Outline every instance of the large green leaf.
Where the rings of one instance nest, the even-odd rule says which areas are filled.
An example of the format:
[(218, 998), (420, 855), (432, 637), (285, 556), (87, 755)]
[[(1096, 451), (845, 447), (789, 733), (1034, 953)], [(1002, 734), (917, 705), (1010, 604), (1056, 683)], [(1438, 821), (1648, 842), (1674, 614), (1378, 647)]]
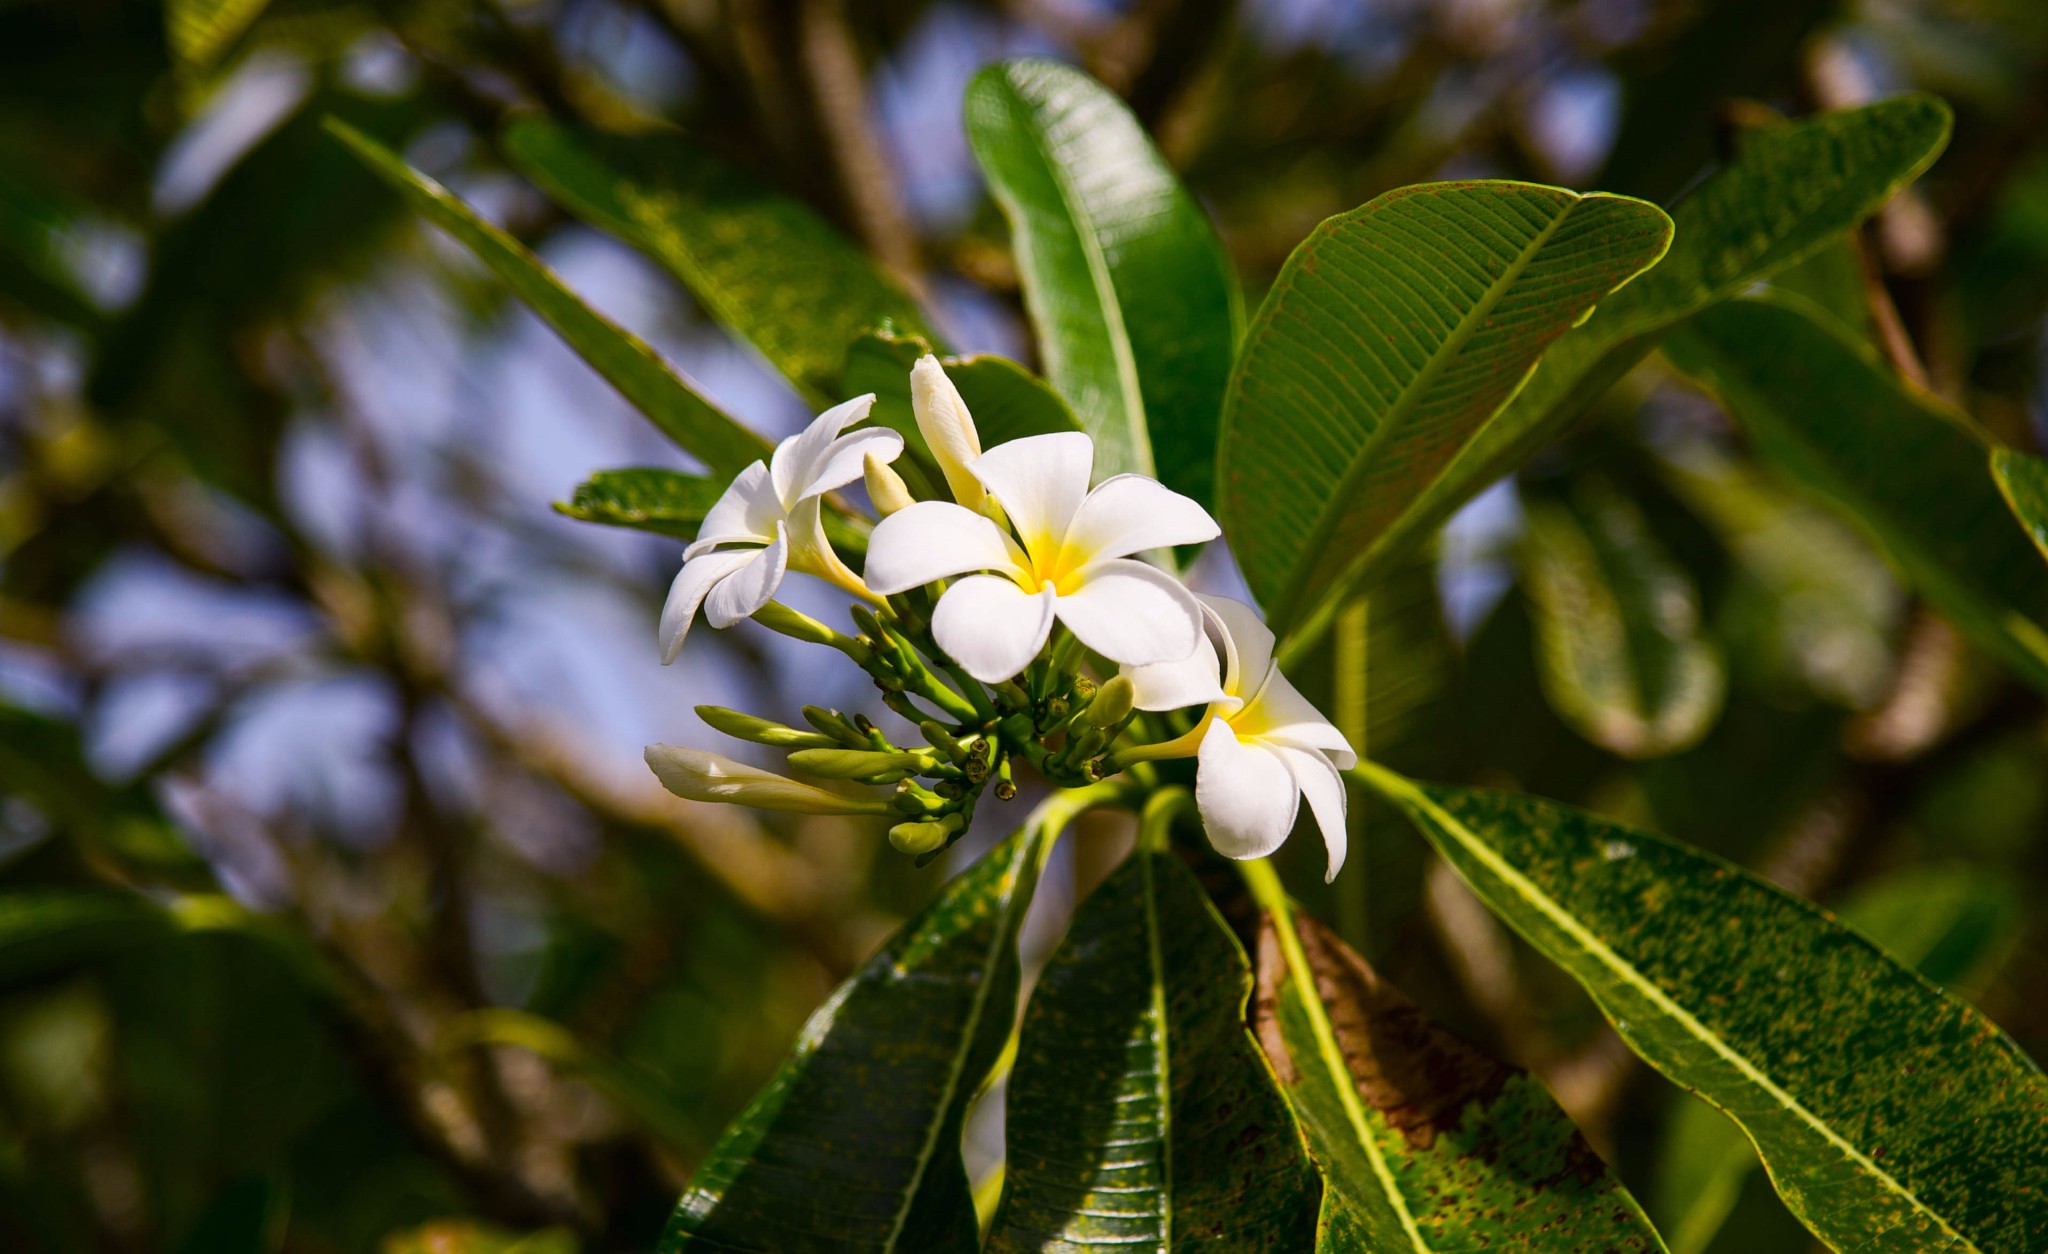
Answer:
[(1783, 293), (1728, 301), (1700, 314), (1666, 346), (1673, 363), (1714, 390), (1772, 463), (1822, 495), (1880, 542), (1921, 594), (2036, 687), (2048, 688), (2048, 636), (2038, 619), (2048, 607), (2048, 570), (2017, 529), (1986, 469), (1988, 441), (1965, 417), (1899, 380), (1868, 346), (1857, 343), (1798, 297)]
[[(1012, 361), (993, 355), (941, 358), (941, 364), (967, 404), (984, 448), (1026, 436), (1081, 429), (1070, 407), (1046, 383)], [(916, 361), (932, 348), (922, 339), (879, 332), (863, 336), (848, 350), (843, 387), (850, 396), (870, 392), (877, 396), (870, 420), (903, 433), (909, 450), (931, 484), (944, 483), (917, 427), (912, 406), (909, 372)]]
[[(1840, 917), (1883, 947), (1885, 951), (1937, 984), (1952, 985), (1964, 980), (2011, 939), (2021, 918), (2017, 893), (2009, 883), (1972, 867), (1910, 867), (1863, 888), (1841, 904)], [(1657, 1211), (1675, 1254), (1703, 1254), (1736, 1203), (1744, 1181), (1758, 1164), (1757, 1154), (1739, 1128), (1704, 1102), (1686, 1101), (1674, 1112), (1666, 1137), (1657, 1185)]]
[(1369, 568), (1391, 553), (1426, 536), (1473, 496), (1550, 442), (1684, 319), (1786, 269), (1863, 219), (1931, 164), (1948, 140), (1950, 112), (1931, 96), (1907, 96), (1750, 133), (1737, 157), (1670, 210), (1676, 231), (1671, 251), (1654, 270), (1602, 303), (1589, 319), (1553, 344), (1525, 388), (1500, 409), (1426, 488), (1368, 558)]
[(1700, 850), (1527, 796), (1417, 784), (1367, 762), (1355, 776), (1402, 809), (1489, 907), (1586, 987), (1632, 1050), (1743, 1125), (1790, 1210), (1829, 1245), (1861, 1254), (1938, 1249), (2023, 1254), (2048, 1224), (2048, 1079), (1997, 1027), (1814, 906)]
[(1993, 475), (2011, 510), (2044, 558), (2048, 558), (2048, 461), (2013, 449), (1999, 447), (1990, 455)]
[(1123, 1250), (1168, 1251), (1223, 1248), (1305, 1252), (1313, 1247), (1318, 1186), (1288, 1104), (1243, 1022), (1253, 978), (1244, 954), (1191, 872), (1172, 854), (1140, 849), (1085, 901), (1031, 996), (1008, 1092), (1006, 1177), (987, 1248), (1005, 1254), (1113, 1246)]
[(1212, 494), (1218, 424), (1241, 314), (1235, 279), (1210, 224), (1128, 110), (1112, 93), (1078, 70), (1053, 62), (1026, 58), (989, 67), (974, 78), (965, 97), (969, 142), (1009, 223), (1028, 308), (1036, 328), (1042, 368), (1097, 443), (1097, 472), (1154, 474), (1169, 486), (1207, 504)]
[(882, 325), (929, 336), (917, 304), (864, 254), (806, 206), (765, 188), (673, 133), (658, 131), (626, 136), (580, 133), (544, 119), (524, 119), (507, 128), (502, 143), (513, 164), (576, 216), (647, 253), (682, 281), (717, 319), (752, 344), (812, 402), (821, 407), (842, 399), (840, 381), (849, 343)]
[(1041, 815), (950, 883), (931, 906), (905, 926), (813, 1015), (786, 1064), (722, 1136), (684, 1194), (658, 1248), (667, 1253), (745, 1249), (791, 1254), (848, 1254), (859, 1251), (930, 1254), (975, 1250), (979, 1231), (959, 1143), (968, 1102), (1010, 1036), (1019, 982), (1015, 936), (1056, 831), (1083, 803), (1081, 793), (1064, 793), (1057, 815)]
[(1716, 649), (1701, 632), (1698, 591), (1687, 572), (1668, 555), (1635, 505), (1601, 480), (1579, 484), (1570, 504), (1542, 499), (1529, 501), (1522, 568), (1535, 634), (1539, 678), (1553, 708), (1582, 735), (1624, 757), (1647, 758), (1676, 752), (1698, 741), (1720, 710), (1726, 680)]
[(435, 182), (406, 165), (398, 156), (345, 123), (329, 118), (327, 128), (429, 220), (456, 238), (555, 330), (591, 366), (656, 425), (715, 474), (731, 476), (770, 452), (770, 443), (724, 413), (642, 341), (590, 308), (532, 253)]
[(169, 41), (178, 58), (189, 67), (202, 70), (212, 65), (249, 27), (268, 5), (269, 0), (169, 0), (165, 10)]
[(0, 984), (36, 978), (89, 960), (114, 949), (160, 936), (168, 927), (164, 915), (133, 894), (66, 889), (17, 889), (0, 896)]
[(1260, 940), (1257, 1030), (1306, 1129), (1326, 1183), (1320, 1249), (1328, 1254), (1359, 1250), (1399, 1250), (1425, 1254), (1499, 1247), (1530, 1251), (1662, 1251), (1663, 1245), (1631, 1196), (1609, 1172), (1540, 1083), (1478, 1051), (1429, 1019), (1324, 925), (1292, 910), (1266, 914)]
[(1361, 562), (1478, 428), (1523, 382), (1545, 348), (1610, 292), (1657, 261), (1671, 240), (1671, 223), (1660, 209), (1637, 200), (1512, 182), (1432, 183), (1398, 190), (1323, 223), (1291, 255), (1253, 321), (1231, 382), (1221, 437), (1219, 503), (1225, 533), (1253, 591), (1283, 634), (1340, 601)]

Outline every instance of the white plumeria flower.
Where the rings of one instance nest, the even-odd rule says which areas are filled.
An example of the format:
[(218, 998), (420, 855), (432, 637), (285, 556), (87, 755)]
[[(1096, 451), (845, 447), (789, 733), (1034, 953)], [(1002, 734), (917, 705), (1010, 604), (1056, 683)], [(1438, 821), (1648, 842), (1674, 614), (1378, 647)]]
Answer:
[(668, 594), (658, 631), (663, 664), (673, 662), (700, 607), (713, 627), (722, 629), (759, 612), (772, 600), (787, 570), (793, 569), (823, 578), (858, 596), (871, 596), (861, 579), (839, 559), (822, 531), (822, 494), (861, 478), (868, 455), (887, 462), (902, 453), (902, 436), (879, 428), (841, 435), (845, 428), (866, 418), (876, 398), (870, 393), (825, 411), (803, 431), (780, 442), (767, 463), (756, 461), (743, 470), (709, 511)]
[(970, 575), (946, 589), (934, 611), (932, 629), (937, 644), (974, 678), (993, 685), (1020, 674), (1044, 645), (1057, 618), (1088, 648), (1124, 666), (1187, 659), (1201, 640), (1201, 611), (1192, 594), (1170, 575), (1127, 556), (1144, 551), (1206, 541), (1220, 533), (1212, 517), (1197, 503), (1140, 474), (1116, 475), (1090, 490), (1093, 441), (1083, 433), (1059, 433), (1015, 439), (992, 449), (968, 464), (973, 475), (1001, 507), (1016, 532), (1015, 539), (987, 516), (950, 502), (919, 502), (884, 519), (871, 536), (865, 572), (868, 585), (888, 596), (952, 576)]
[(1327, 879), (1334, 879), (1347, 856), (1346, 795), (1339, 771), (1356, 766), (1356, 755), (1346, 740), (1292, 685), (1273, 658), (1275, 637), (1250, 606), (1226, 598), (1202, 596), (1208, 630), (1192, 656), (1184, 661), (1133, 667), (1122, 672), (1135, 684), (1135, 707), (1156, 712), (1206, 704), (1206, 714), (1196, 729), (1153, 756), (1197, 753), (1197, 806), (1213, 847), (1228, 857), (1246, 859), (1270, 855), (1282, 844), (1294, 826), (1303, 796), (1322, 832), (1329, 856)]
[(958, 503), (978, 512), (986, 512), (986, 491), (969, 467), (983, 454), (976, 426), (962, 397), (936, 357), (927, 353), (914, 364), (911, 374), (912, 407), (917, 427)]

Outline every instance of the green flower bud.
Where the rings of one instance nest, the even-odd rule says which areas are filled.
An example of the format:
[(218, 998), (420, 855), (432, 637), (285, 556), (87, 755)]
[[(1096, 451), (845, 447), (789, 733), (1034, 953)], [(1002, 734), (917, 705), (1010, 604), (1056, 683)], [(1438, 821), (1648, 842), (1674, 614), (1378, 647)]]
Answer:
[(797, 749), (834, 747), (841, 743), (833, 737), (817, 732), (808, 733), (738, 711), (711, 705), (698, 705), (694, 710), (708, 726), (739, 739), (776, 747)]
[(921, 720), (918, 724), (920, 732), (931, 746), (943, 753), (957, 766), (965, 766), (972, 756), (971, 751), (942, 725), (932, 720)]
[(919, 754), (904, 752), (883, 752), (838, 748), (810, 748), (791, 753), (788, 759), (790, 766), (803, 773), (825, 778), (866, 780), (885, 775), (893, 775), (897, 778), (917, 773), (931, 765), (928, 759)]
[(719, 754), (668, 745), (652, 745), (645, 752), (646, 762), (670, 792), (692, 801), (741, 804), (760, 809), (826, 815), (888, 814), (890, 803), (878, 798), (844, 796), (740, 763)]
[(938, 820), (903, 822), (889, 829), (889, 839), (892, 846), (906, 855), (919, 856), (930, 854), (944, 847), (962, 824), (961, 816), (955, 813)]
[(1126, 676), (1119, 674), (1106, 682), (1100, 687), (1085, 712), (1087, 720), (1098, 728), (1110, 728), (1128, 718), (1134, 709), (1135, 686)]
[(835, 743), (864, 747), (868, 745), (868, 737), (861, 732), (843, 715), (836, 711), (807, 705), (801, 711), (805, 720)]
[(847, 637), (823, 623), (773, 600), (753, 615), (754, 620), (769, 629), (804, 642), (839, 647), (847, 642)]

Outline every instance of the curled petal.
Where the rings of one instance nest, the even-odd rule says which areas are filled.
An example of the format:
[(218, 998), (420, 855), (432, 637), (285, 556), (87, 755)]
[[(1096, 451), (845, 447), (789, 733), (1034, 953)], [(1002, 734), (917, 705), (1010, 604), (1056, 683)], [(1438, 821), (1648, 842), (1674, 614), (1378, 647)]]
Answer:
[(1348, 769), (1356, 764), (1356, 754), (1341, 732), (1322, 715), (1292, 684), (1277, 666), (1272, 665), (1256, 696), (1233, 719), (1241, 735), (1254, 735), (1269, 742), (1327, 754), (1335, 764), (1333, 769)]
[(1121, 673), (1134, 685), (1134, 708), (1149, 711), (1165, 711), (1225, 701), (1236, 704), (1221, 688), (1219, 661), (1214, 645), (1203, 637), (1188, 659), (1124, 668)]
[[(769, 461), (774, 492), (786, 510), (791, 508), (825, 476), (841, 433), (846, 427), (866, 418), (876, 398), (870, 393), (842, 403), (822, 413), (801, 432), (780, 442)], [(858, 476), (862, 463), (861, 456), (852, 457), (852, 474), (827, 487), (839, 486)]]
[(865, 429), (840, 438), (834, 443), (807, 482), (796, 486), (796, 500), (790, 503), (792, 510), (804, 500), (811, 499), (861, 478), (868, 457), (872, 456), (884, 464), (894, 461), (903, 452), (904, 442), (900, 433), (885, 429)]
[(1092, 438), (1080, 432), (1062, 432), (1016, 439), (997, 446), (975, 460), (970, 469), (1001, 505), (1029, 550), (1049, 556), (1057, 552), (1069, 525), (1088, 493), (1093, 457)]
[(1212, 719), (1199, 747), (1196, 790), (1198, 810), (1213, 848), (1229, 858), (1244, 859), (1267, 856), (1279, 848), (1293, 827), (1300, 802), (1300, 793), (1284, 761), (1260, 745), (1240, 741), (1224, 719)]
[(668, 665), (679, 653), (689, 628), (706, 597), (719, 582), (757, 557), (760, 550), (747, 550), (709, 553), (686, 560), (672, 584), (661, 617), (658, 633), (662, 664)]
[(918, 502), (883, 519), (871, 534), (864, 572), (868, 586), (879, 595), (894, 595), (939, 579), (977, 570), (1021, 571), (1014, 545), (989, 518), (951, 502)]
[(933, 638), (946, 653), (975, 679), (992, 684), (1011, 679), (1026, 668), (1048, 639), (1054, 615), (1055, 594), (1049, 586), (1035, 596), (1025, 592), (1011, 579), (986, 575), (966, 578), (948, 589), (935, 608), (932, 623)]
[(757, 460), (740, 472), (708, 512), (699, 528), (697, 539), (684, 551), (687, 560), (722, 544), (741, 542), (766, 546), (773, 541), (775, 524), (785, 513), (774, 491), (766, 464)]
[(1233, 694), (1250, 700), (1256, 695), (1257, 687), (1270, 672), (1275, 638), (1253, 607), (1234, 599), (1205, 595), (1198, 598), (1210, 613), (1212, 626), (1219, 629), (1224, 639), (1225, 688)]
[(1143, 475), (1123, 474), (1104, 481), (1088, 494), (1067, 528), (1064, 543), (1078, 563), (1110, 557), (1121, 557), (1149, 550), (1206, 542), (1221, 534), (1217, 523), (1197, 502)]
[(868, 596), (869, 592), (859, 575), (846, 565), (833, 548), (822, 524), (822, 503), (820, 497), (810, 497), (798, 504), (786, 524), (789, 548), (788, 569), (816, 576), (858, 596)]
[(1281, 760), (1305, 799), (1322, 833), (1328, 856), (1326, 882), (1333, 881), (1344, 864), (1348, 844), (1346, 820), (1347, 799), (1339, 770), (1322, 754), (1268, 742), (1267, 748)]
[(1121, 665), (1134, 666), (1187, 660), (1202, 637), (1200, 608), (1193, 595), (1169, 575), (1139, 562), (1114, 558), (1081, 570), (1076, 590), (1058, 598), (1058, 616), (1088, 648)]
[(705, 605), (706, 619), (713, 627), (722, 629), (751, 616), (767, 605), (779, 587), (787, 567), (790, 546), (783, 525), (778, 523), (774, 543), (764, 549), (748, 551), (747, 560), (739, 564), (712, 588)]

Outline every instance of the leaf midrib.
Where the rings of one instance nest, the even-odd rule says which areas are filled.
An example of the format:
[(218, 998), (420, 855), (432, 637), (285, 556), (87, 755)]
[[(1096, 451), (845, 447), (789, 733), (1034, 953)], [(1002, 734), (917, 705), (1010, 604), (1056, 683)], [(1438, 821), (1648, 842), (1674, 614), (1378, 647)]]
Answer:
[[(1101, 309), (1115, 366), (1130, 449), (1138, 464), (1133, 469), (1150, 477), (1155, 473), (1147, 417), (1135, 361), (1112, 276), (1095, 235), (1095, 221), (1067, 179), (1063, 168), (1049, 149), (1042, 130), (1027, 123), (1021, 127), (1044, 166), (1072, 222), (1088, 268), (1091, 284)], [(1013, 105), (1020, 105), (1027, 118), (1036, 111), (1006, 75), (1000, 80)]]
[(1161, 1152), (1160, 1229), (1161, 1249), (1171, 1249), (1173, 1228), (1173, 1116), (1171, 1100), (1171, 1033), (1166, 1014), (1165, 967), (1158, 908), (1154, 855), (1142, 850), (1135, 855), (1141, 859), (1151, 986), (1150, 993), (1157, 1061), (1155, 1069), (1155, 1099), (1158, 1103)]
[(1776, 1083), (1757, 1066), (1710, 1029), (1580, 923), (1414, 783), (1368, 760), (1348, 773), (1406, 808), (1419, 812), (1456, 841), (1613, 974), (1634, 989), (1846, 1157), (1884, 1187), (1933, 1222), (1971, 1254), (1982, 1254), (1979, 1246), (1948, 1223), (1946, 1219)]

